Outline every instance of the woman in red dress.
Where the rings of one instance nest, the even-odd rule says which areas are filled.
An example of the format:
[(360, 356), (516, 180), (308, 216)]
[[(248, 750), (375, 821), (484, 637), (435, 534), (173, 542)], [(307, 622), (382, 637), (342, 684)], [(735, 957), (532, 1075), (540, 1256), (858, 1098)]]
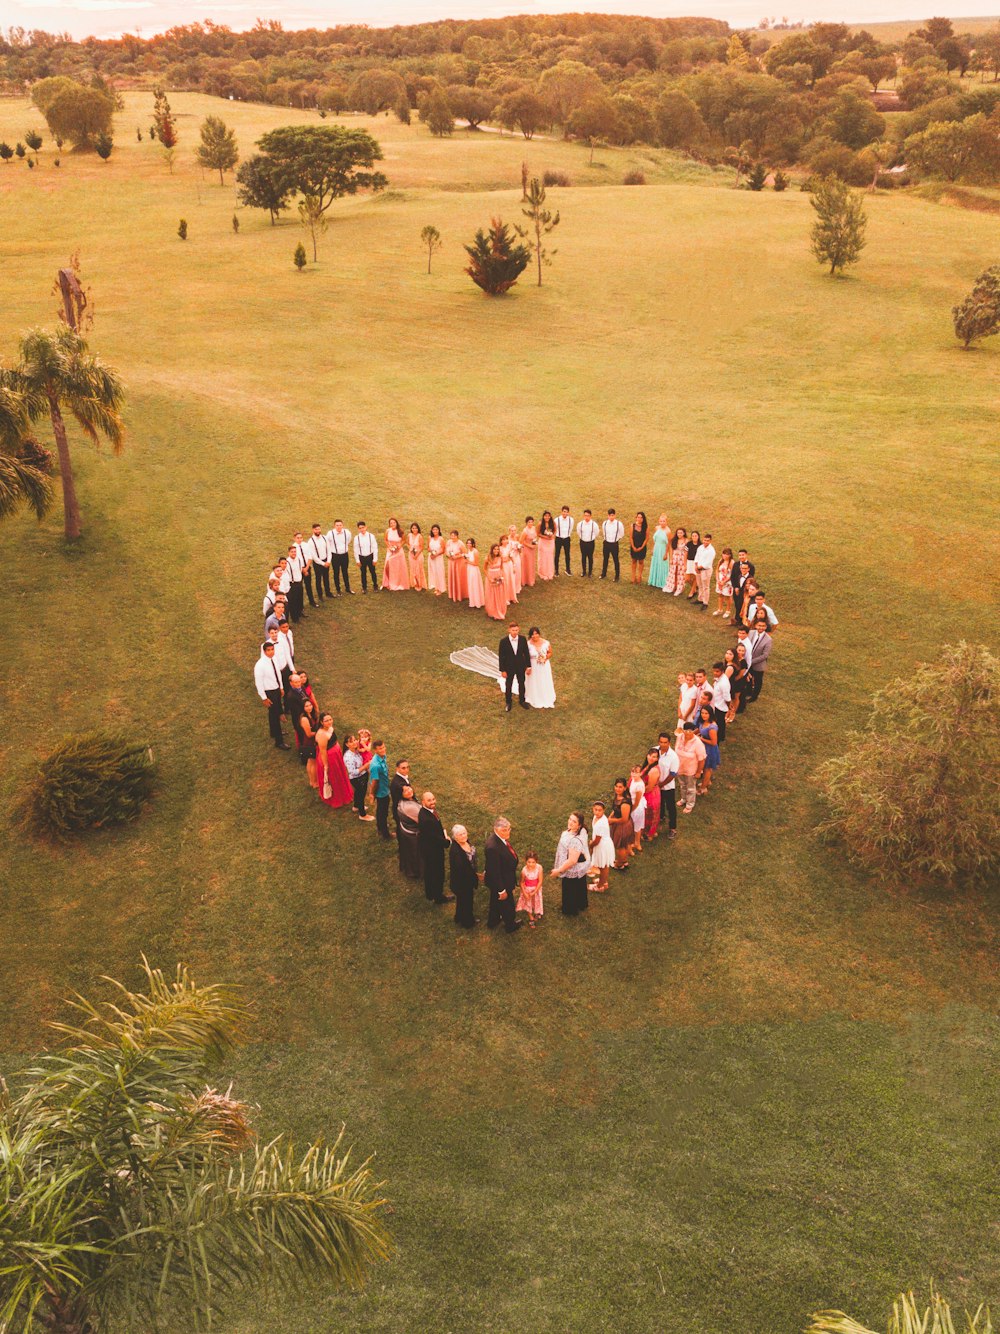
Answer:
[(320, 798), (324, 803), (333, 808), (352, 805), (353, 800), (353, 790), (348, 776), (344, 759), (333, 728), (332, 715), (324, 714), (315, 736), (317, 752), (317, 776)]

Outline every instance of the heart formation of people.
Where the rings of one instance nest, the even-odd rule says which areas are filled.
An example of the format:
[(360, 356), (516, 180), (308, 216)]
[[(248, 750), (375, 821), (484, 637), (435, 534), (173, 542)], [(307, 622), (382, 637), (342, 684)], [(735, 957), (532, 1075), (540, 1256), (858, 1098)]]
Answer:
[[(590, 831), (582, 812), (570, 814), (548, 876), (561, 881), (561, 913), (574, 917), (588, 908), (588, 894), (606, 892), (611, 869), (622, 874), (665, 825), (668, 840), (677, 837), (678, 813), (689, 816), (712, 789), (728, 730), (761, 695), (778, 621), (747, 549), (715, 548), (711, 533), (670, 527), (663, 513), (652, 530), (641, 510), (627, 532), (613, 508), (599, 524), (588, 509), (579, 522), (565, 506), (509, 528), (489, 549), (483, 569), (475, 540), (432, 524), (427, 539), (416, 521), (405, 534), (395, 517), (388, 522), (379, 582), (379, 538), (360, 520), (352, 531), (339, 518), (329, 527), (313, 522), (309, 535), (299, 531), (271, 569), (263, 602), (264, 634), (253, 676), (275, 749), (291, 752), (282, 725), (287, 716), (309, 785), (327, 807), (351, 809), (360, 821), (374, 823), (381, 842), (396, 843), (401, 874), (422, 883), (430, 903), (454, 902), (456, 925), (475, 927), (475, 891), (483, 880), (489, 892), (488, 925), (513, 933), (526, 923), (533, 929), (544, 918), (543, 869), (534, 850), (521, 861), (511, 845), (511, 822), (499, 816), (486, 840), (482, 872), (477, 849), (460, 823), (446, 833), (432, 792), (415, 792), (407, 759), (397, 761), (391, 779), (385, 741), (363, 727), (338, 741), (332, 715), (320, 709), (306, 672), (296, 658), (294, 628), (309, 607), (343, 596), (420, 590), (483, 609), (492, 620), (504, 621), (523, 588), (560, 577), (594, 578), (596, 546), (601, 540), (601, 579), (621, 582), (623, 542), (630, 562), (630, 582), (688, 602), (703, 613), (709, 611), (735, 631), (735, 640), (711, 666), (678, 672), (677, 727), (662, 732), (614, 787), (610, 798), (593, 801)], [(524, 709), (555, 707), (551, 647), (534, 626), (526, 638), (513, 618), (498, 645), (496, 671), (510, 713), (515, 690)], [(580, 569), (573, 570), (574, 536)], [(450, 893), (445, 892), (446, 867), (450, 867)]]

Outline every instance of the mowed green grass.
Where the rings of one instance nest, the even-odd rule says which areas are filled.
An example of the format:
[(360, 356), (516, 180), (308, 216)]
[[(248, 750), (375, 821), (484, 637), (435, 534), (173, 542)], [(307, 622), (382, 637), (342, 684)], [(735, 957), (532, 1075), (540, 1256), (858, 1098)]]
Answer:
[[(605, 1330), (785, 1334), (817, 1306), (846, 1305), (876, 1323), (895, 1289), (936, 1275), (961, 1298), (1000, 1297), (996, 1252), (997, 902), (876, 886), (815, 840), (811, 771), (863, 718), (870, 693), (952, 639), (995, 639), (997, 351), (960, 352), (949, 309), (996, 254), (993, 219), (895, 195), (870, 201), (869, 246), (853, 277), (831, 282), (808, 253), (809, 197), (750, 193), (659, 153), (601, 152), (592, 171), (580, 146), (482, 134), (441, 142), (387, 119), (367, 123), (384, 142), (391, 194), (336, 204), (317, 265), (297, 275), (290, 260), (302, 229), (242, 210), (233, 235), (234, 194), (192, 166), (198, 121), (214, 111), (236, 126), (244, 154), (265, 128), (307, 116), (177, 94), (182, 146), (174, 175), (133, 127), (150, 123), (151, 96), (131, 94), (109, 164), (72, 156), (0, 168), (6, 355), (23, 328), (53, 321), (53, 272), (78, 248), (97, 311), (92, 343), (128, 383), (129, 445), (119, 460), (75, 444), (86, 539), (67, 552), (58, 515), (4, 524), (6, 641), (0, 783), (12, 799), (29, 764), (67, 730), (120, 723), (152, 740), (162, 773), (156, 803), (135, 828), (63, 850), (33, 846), (4, 828), (0, 937), (0, 1041), (8, 1069), (41, 1042), (68, 989), (93, 990), (101, 973), (134, 979), (140, 950), (165, 967), (187, 959), (205, 979), (245, 982), (259, 1009), (259, 1043), (219, 1074), (260, 1106), (262, 1130), (348, 1136), (387, 1179), (397, 1253), (361, 1298), (321, 1294), (242, 1313), (239, 1330)], [(274, 755), (250, 682), (265, 569), (293, 530), (315, 518), (455, 524), (485, 545), (508, 522), (562, 503), (712, 529), (717, 545), (748, 546), (782, 622), (764, 698), (727, 744), (718, 786), (669, 848), (662, 842), (579, 923), (561, 921), (554, 892), (543, 929), (508, 940), (463, 933), (401, 880), (367, 828), (318, 807), (292, 757)], [(296, 645), (340, 731), (368, 723), (481, 843), (491, 814), (507, 811), (519, 853), (534, 844), (548, 863), (566, 812), (607, 787), (673, 714), (676, 670), (714, 661), (728, 641), (722, 626), (657, 593), (577, 581), (532, 589), (520, 610), (553, 640), (559, 707), (551, 716), (505, 716), (490, 685), (449, 666), (449, 651), (498, 637), (483, 616), (418, 595), (342, 600), (305, 621)], [(464, 277), (461, 243), (492, 216), (518, 221), (521, 160), (570, 171), (552, 269), (492, 304)], [(19, 138), (36, 113), (3, 101), (0, 138)], [(429, 222), (446, 240), (428, 278), (418, 232)], [(639, 160), (651, 184), (614, 185)]]

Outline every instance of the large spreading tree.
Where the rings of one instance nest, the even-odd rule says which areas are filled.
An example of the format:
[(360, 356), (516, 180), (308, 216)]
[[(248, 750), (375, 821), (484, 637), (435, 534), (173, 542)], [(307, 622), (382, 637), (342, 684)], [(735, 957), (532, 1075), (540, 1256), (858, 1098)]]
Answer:
[(214, 1326), (216, 1316), (260, 1290), (299, 1290), (304, 1279), (360, 1287), (374, 1263), (389, 1251), (382, 1218), (384, 1204), (367, 1162), (353, 1168), (339, 1144), (314, 1143), (298, 1154), (281, 1136), (259, 1146), (245, 1104), (205, 1083), (212, 1068), (244, 1036), (248, 1015), (238, 998), (222, 987), (198, 985), (183, 967), (172, 981), (144, 962), (147, 983), (140, 993), (117, 986), (114, 1002), (98, 1006), (78, 997), (79, 1024), (55, 1027), (68, 1046), (42, 1056), (12, 1082), (12, 1095), (0, 1101), (0, 1329), (23, 1334), (110, 1334), (114, 1331), (202, 1331)]
[(383, 156), (380, 145), (367, 131), (336, 126), (305, 125), (285, 127), (269, 131), (257, 142), (263, 154), (273, 163), (281, 179), (289, 186), (289, 190), (317, 200), (320, 211), (325, 212), (336, 199), (365, 190), (381, 191), (388, 183), (385, 174), (372, 168)]
[(125, 393), (117, 373), (92, 354), (79, 334), (66, 326), (53, 333), (39, 329), (28, 332), (19, 342), (20, 358), (14, 365), (0, 367), (0, 386), (19, 395), (30, 422), (48, 416), (56, 443), (64, 502), (64, 529), (67, 539), (78, 539), (83, 533), (64, 413), (71, 415), (94, 445), (104, 436), (117, 454), (124, 443), (124, 424), (121, 412)]

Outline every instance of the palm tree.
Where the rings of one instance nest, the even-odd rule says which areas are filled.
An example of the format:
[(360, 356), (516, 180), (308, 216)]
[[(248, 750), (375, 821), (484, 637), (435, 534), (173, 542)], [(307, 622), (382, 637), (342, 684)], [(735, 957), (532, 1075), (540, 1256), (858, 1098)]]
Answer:
[(246, 1105), (205, 1085), (206, 1068), (242, 1038), (248, 1013), (225, 988), (197, 985), (183, 966), (171, 982), (144, 961), (147, 989), (134, 994), (116, 982), (117, 1001), (96, 1006), (78, 997), (74, 1005), (84, 1018), (78, 1026), (53, 1025), (70, 1043), (68, 1049), (44, 1056), (19, 1077), (24, 1088), (12, 1099), (0, 1080), (0, 1331), (80, 1334), (207, 1329), (218, 1311), (251, 1289), (299, 1287), (304, 1279), (317, 1278), (358, 1287), (389, 1247), (380, 1216), (384, 1204), (367, 1162), (351, 1170), (339, 1139), (330, 1147), (315, 1142), (299, 1157), (281, 1138), (256, 1146)]
[[(930, 1303), (922, 1310), (912, 1291), (902, 1293), (894, 1300), (886, 1334), (956, 1334), (956, 1325), (949, 1302), (941, 1296), (932, 1282), (930, 1289)], [(877, 1334), (840, 1311), (815, 1312), (804, 1334)], [(964, 1334), (993, 1334), (994, 1328), (988, 1308), (982, 1303), (972, 1315), (966, 1310), (961, 1328)]]
[(108, 439), (115, 453), (120, 452), (124, 438), (124, 424), (121, 414), (124, 392), (119, 376), (88, 351), (86, 342), (73, 329), (63, 327), (54, 333), (43, 330), (32, 330), (20, 339), (20, 362), (14, 367), (0, 368), (0, 385), (17, 392), (23, 400), (29, 419), (34, 422), (47, 413), (50, 417), (58, 453), (64, 504), (65, 534), (70, 540), (81, 536), (81, 521), (63, 410), (72, 415), (91, 441), (97, 444), (101, 435)]
[(26, 505), (33, 509), (40, 520), (52, 501), (52, 486), (48, 471), (49, 456), (32, 437), (26, 406), (22, 397), (12, 390), (0, 386), (0, 519), (9, 517)]

